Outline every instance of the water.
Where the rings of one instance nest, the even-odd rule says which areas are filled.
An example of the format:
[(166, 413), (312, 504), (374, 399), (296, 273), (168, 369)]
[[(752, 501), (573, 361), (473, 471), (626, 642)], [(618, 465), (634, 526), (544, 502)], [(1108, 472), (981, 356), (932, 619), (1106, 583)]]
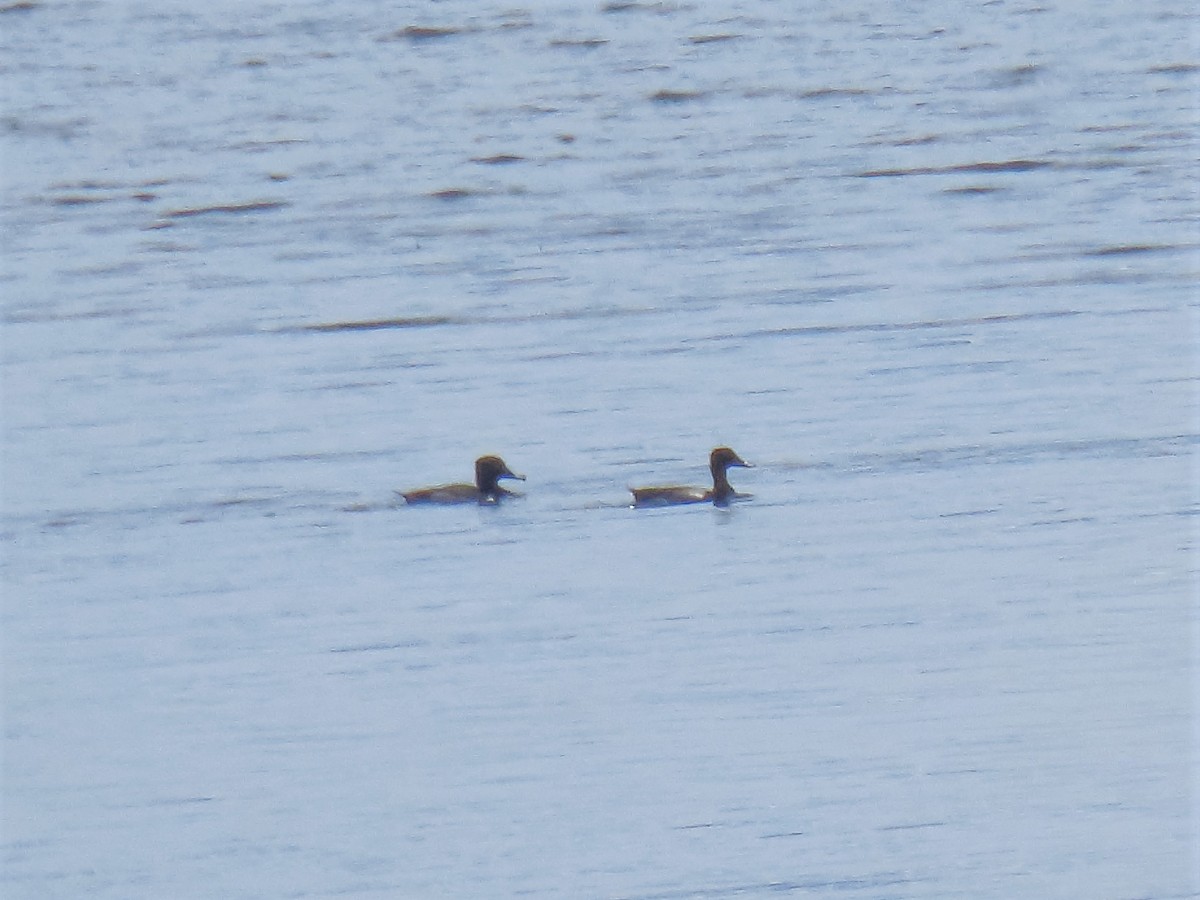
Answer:
[[(704, 4), (46, 3), (4, 6), (4, 347), (4, 893), (6, 897), (1033, 897), (1196, 897), (1196, 269), (1196, 16), (1185, 3), (1095, 9), (1083, 4)], [(733, 508), (628, 509), (627, 485), (704, 479), (704, 459), (720, 443), (758, 464), (732, 480), (755, 498)], [(528, 474), (525, 499), (499, 508), (404, 509), (394, 490), (464, 478), (485, 451)]]

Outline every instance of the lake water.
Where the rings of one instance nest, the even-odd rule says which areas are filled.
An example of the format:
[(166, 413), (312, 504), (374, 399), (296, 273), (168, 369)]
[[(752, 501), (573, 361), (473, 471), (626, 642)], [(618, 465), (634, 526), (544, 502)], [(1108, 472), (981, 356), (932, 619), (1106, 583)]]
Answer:
[[(522, 897), (1180, 898), (1200, 895), (1197, 691), (1197, 112), (1200, 26), (1191, 4), (975, 3), (315, 3), (45, 1), (3, 4), (3, 676), (3, 893), (6, 898)], [(757, 465), (732, 479), (755, 498), (728, 508), (629, 509), (628, 485), (705, 480), (708, 450), (725, 443)], [(481, 453), (498, 453), (527, 476), (523, 499), (497, 507), (404, 508), (394, 490), (467, 478)]]

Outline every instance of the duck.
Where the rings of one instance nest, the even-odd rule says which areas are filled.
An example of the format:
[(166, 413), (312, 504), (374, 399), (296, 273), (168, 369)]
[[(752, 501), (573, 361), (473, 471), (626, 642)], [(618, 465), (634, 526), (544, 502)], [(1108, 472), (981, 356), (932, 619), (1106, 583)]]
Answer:
[(487, 455), (475, 460), (475, 484), (459, 483), (442, 485), (400, 492), (407, 504), (445, 504), (474, 503), (485, 504), (496, 503), (505, 497), (516, 497), (521, 495), (497, 485), (500, 478), (525, 481), (525, 476), (513, 472), (499, 456)]
[(745, 498), (751, 495), (739, 493), (730, 485), (726, 470), (731, 467), (753, 468), (752, 464), (746, 463), (733, 449), (726, 447), (717, 447), (710, 453), (710, 468), (713, 479), (713, 486), (711, 490), (698, 487), (672, 485), (631, 488), (635, 507), (659, 506), (709, 502), (723, 506), (733, 499)]

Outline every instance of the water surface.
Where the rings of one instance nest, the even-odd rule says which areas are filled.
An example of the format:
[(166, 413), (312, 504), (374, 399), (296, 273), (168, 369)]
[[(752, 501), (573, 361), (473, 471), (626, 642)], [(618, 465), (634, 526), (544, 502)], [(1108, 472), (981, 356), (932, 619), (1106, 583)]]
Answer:
[[(1014, 2), (917, 6), (625, 3), (583, 5), (46, 2), (4, 5), (3, 219), (4, 895), (12, 897), (1035, 897), (1161, 898), (1197, 895), (1195, 586), (1196, 18), (1184, 3), (1105, 10)], [(704, 481), (707, 451), (724, 443), (758, 465), (733, 477), (754, 499), (729, 508), (628, 509), (630, 484)], [(495, 508), (403, 509), (394, 491), (467, 478), (481, 453), (498, 453), (528, 477), (525, 499)]]

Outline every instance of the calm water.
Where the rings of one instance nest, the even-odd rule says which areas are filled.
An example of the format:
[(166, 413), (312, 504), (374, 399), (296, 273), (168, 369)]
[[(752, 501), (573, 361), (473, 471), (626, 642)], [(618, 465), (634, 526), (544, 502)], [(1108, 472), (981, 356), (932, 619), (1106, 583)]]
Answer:
[[(1198, 22), (1188, 3), (713, 4), (44, 2), (3, 5), (3, 114), (3, 891), (5, 898), (528, 897), (1180, 898), (1197, 893), (1196, 360)], [(629, 484), (703, 480), (708, 449), (726, 442), (758, 466), (733, 477), (754, 499), (731, 508), (628, 509)], [(464, 478), (485, 451), (528, 474), (525, 499), (499, 508), (402, 508), (394, 490)]]

